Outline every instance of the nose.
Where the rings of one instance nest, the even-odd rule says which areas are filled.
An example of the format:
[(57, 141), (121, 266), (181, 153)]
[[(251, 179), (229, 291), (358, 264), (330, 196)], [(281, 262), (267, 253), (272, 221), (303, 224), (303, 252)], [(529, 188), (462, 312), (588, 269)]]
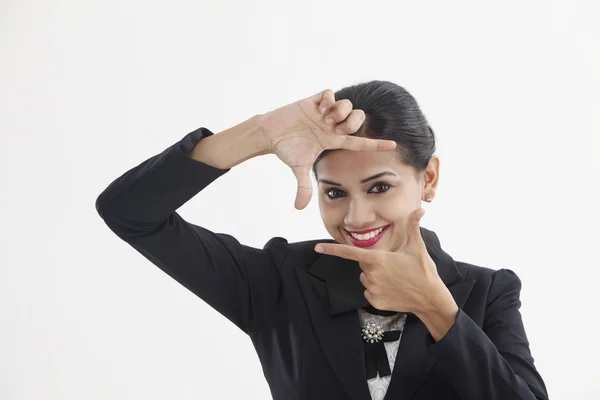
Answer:
[(358, 230), (371, 227), (376, 220), (376, 215), (371, 205), (367, 200), (355, 199), (351, 199), (348, 211), (344, 219), (344, 225), (353, 229)]

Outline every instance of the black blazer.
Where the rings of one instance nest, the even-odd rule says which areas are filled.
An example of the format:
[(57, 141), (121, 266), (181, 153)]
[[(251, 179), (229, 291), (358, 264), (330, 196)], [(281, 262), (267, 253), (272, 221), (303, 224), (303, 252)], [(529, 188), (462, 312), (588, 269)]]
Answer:
[[(184, 220), (175, 210), (228, 170), (221, 170), (186, 156), (200, 139), (214, 133), (205, 128), (199, 128), (162, 152), (128, 171), (111, 183), (96, 199), (96, 209), (111, 230), (166, 273), (195, 294), (249, 335), (257, 353), (274, 399), (370, 400), (366, 376), (364, 354), (357, 310), (331, 318), (317, 292), (324, 284), (306, 271), (318, 263), (336, 263), (343, 267), (354, 261), (314, 252), (314, 245), (327, 239), (290, 243), (285, 238), (273, 237), (261, 250), (241, 244), (231, 235), (213, 232)], [(454, 325), (439, 342), (435, 342), (422, 322), (414, 314), (408, 314), (386, 398), (390, 400), (412, 399), (477, 400), (548, 399), (546, 387), (535, 367), (519, 310), (521, 282), (515, 273), (507, 269), (494, 270), (453, 260), (441, 247), (437, 235), (432, 231), (420, 228), (428, 250), (436, 263), (440, 276), (451, 292), (460, 310)], [(216, 205), (206, 205), (207, 212)]]

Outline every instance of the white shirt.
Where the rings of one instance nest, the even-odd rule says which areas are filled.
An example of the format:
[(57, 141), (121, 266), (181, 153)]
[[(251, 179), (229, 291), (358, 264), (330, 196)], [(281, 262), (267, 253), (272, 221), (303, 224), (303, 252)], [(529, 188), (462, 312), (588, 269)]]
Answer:
[[(403, 330), (406, 319), (406, 313), (398, 313), (392, 316), (383, 316), (372, 314), (364, 310), (359, 308), (358, 312), (361, 326), (374, 323), (382, 327), (383, 331), (398, 330)], [(383, 377), (378, 376), (367, 380), (372, 400), (383, 400), (391, 379), (391, 375)], [(387, 354), (390, 367), (390, 371), (393, 371), (398, 349), (402, 336), (402, 332), (398, 340), (390, 342), (384, 342), (384, 344)]]

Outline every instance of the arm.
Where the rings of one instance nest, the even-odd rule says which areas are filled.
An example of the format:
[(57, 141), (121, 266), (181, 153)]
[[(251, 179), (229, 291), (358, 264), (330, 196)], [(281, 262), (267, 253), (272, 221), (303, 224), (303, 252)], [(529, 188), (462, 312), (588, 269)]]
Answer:
[(262, 250), (242, 245), (231, 235), (214, 233), (202, 227), (186, 222), (175, 210), (181, 206), (216, 179), (229, 171), (231, 167), (249, 158), (267, 153), (262, 143), (255, 117), (217, 135), (205, 128), (200, 128), (188, 134), (180, 141), (128, 171), (111, 183), (96, 199), (96, 209), (112, 231), (163, 271), (206, 302), (249, 335), (259, 319), (267, 317), (277, 304), (280, 286), (276, 257), (282, 252), (272, 252), (269, 246)]
[(520, 299), (521, 281), (513, 271), (504, 269), (495, 272), (488, 297), (483, 327), (479, 327), (462, 309), (458, 310), (454, 323), (442, 338), (429, 346), (428, 351), (442, 367), (457, 393), (465, 400), (476, 399), (499, 400), (537, 400), (548, 399), (547, 389), (540, 375), (536, 370), (519, 309), (521, 305)]

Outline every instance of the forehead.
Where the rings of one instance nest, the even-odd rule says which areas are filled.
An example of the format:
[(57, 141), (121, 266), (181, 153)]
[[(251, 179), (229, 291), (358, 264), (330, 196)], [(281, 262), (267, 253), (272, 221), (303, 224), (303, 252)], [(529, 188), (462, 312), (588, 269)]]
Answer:
[[(412, 172), (412, 168), (401, 162), (397, 151), (352, 151), (339, 149), (329, 153), (318, 162), (315, 169), (319, 178), (335, 180), (335, 178), (341, 179), (341, 177), (356, 177), (357, 181), (365, 177), (387, 170), (396, 173), (400, 179), (408, 177)], [(395, 177), (386, 176), (387, 180)]]

